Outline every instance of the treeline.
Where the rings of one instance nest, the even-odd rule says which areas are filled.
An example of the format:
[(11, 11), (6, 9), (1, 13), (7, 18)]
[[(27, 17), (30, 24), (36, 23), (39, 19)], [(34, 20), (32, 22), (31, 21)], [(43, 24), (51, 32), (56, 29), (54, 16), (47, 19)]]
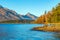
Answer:
[(34, 20), (9, 20), (7, 21), (1, 21), (0, 23), (30, 23)]
[(47, 23), (60, 23), (60, 4), (59, 2), (57, 6), (52, 8), (52, 10), (47, 12), (45, 11), (44, 15), (42, 15), (37, 19), (32, 23), (40, 23), (38, 24), (43, 23), (45, 23), (47, 20)]

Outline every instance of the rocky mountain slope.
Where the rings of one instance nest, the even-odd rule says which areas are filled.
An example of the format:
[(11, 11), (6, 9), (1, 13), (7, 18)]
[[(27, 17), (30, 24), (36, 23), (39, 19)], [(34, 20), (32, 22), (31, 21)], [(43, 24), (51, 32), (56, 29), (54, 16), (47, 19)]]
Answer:
[(4, 21), (17, 20), (31, 20), (29, 21), (34, 20), (37, 18), (35, 15), (28, 13), (25, 15), (21, 15), (12, 10), (5, 8), (4, 7), (0, 5), (0, 22)]

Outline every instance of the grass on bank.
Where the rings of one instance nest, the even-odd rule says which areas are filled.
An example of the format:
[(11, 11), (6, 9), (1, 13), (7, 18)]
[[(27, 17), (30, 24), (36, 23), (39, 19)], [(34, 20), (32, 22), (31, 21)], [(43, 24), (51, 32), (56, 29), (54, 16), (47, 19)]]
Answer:
[(53, 24), (49, 26), (38, 27), (34, 27), (32, 30), (42, 31), (46, 31), (55, 32), (60, 32), (60, 23), (56, 23), (58, 24)]

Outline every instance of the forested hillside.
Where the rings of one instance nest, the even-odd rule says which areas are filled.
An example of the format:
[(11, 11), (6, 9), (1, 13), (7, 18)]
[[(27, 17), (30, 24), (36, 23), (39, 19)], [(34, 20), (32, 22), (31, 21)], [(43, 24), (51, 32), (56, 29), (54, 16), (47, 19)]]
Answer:
[(42, 15), (32, 23), (45, 23), (47, 20), (47, 23), (59, 23), (60, 21), (60, 4), (59, 2), (57, 6), (52, 8), (52, 10), (47, 12), (45, 11), (44, 15)]

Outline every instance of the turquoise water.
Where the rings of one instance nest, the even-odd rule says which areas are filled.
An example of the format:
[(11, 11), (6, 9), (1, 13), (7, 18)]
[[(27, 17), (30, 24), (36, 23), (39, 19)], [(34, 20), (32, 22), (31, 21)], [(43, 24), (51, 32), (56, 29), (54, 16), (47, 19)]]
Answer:
[(49, 32), (37, 31), (33, 31), (29, 29), (32, 29), (33, 27), (42, 26), (41, 24), (0, 24), (0, 40), (60, 40), (60, 33), (53, 32)]

